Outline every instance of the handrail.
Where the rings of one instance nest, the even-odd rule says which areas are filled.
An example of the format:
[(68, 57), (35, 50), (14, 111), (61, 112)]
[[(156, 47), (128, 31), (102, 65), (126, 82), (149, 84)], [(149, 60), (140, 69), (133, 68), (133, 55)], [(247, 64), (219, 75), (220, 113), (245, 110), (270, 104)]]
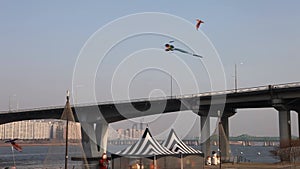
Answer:
[[(226, 90), (222, 91), (204, 92), (205, 93), (191, 94), (179, 95), (163, 97), (143, 98), (127, 100), (110, 101), (106, 101), (94, 103), (85, 103), (78, 105), (75, 106), (77, 107), (81, 107), (92, 106), (108, 104), (117, 104), (133, 102), (152, 101), (164, 100), (168, 99), (177, 98), (175, 99), (189, 98), (198, 97), (209, 96), (213, 96), (220, 95), (237, 93), (252, 92), (260, 91), (269, 90), (270, 85), (266, 85), (268, 86), (261, 86), (246, 88), (240, 88), (236, 90), (234, 89)], [(59, 109), (65, 107), (63, 106), (50, 106), (48, 107), (43, 107), (37, 108), (25, 109), (13, 110), (9, 112), (7, 111), (0, 111), (0, 114), (7, 113), (12, 113), (23, 112), (34, 111), (52, 109)], [(300, 82), (294, 82), (292, 83), (278, 84), (272, 85), (270, 86), (274, 89), (279, 89), (296, 87), (300, 87)]]

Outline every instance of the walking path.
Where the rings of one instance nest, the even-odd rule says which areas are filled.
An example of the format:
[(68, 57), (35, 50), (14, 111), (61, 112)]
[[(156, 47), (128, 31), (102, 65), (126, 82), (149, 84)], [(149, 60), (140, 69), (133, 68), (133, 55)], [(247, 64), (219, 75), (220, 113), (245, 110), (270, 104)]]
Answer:
[[(222, 169), (300, 169), (300, 163), (292, 163), (294, 164), (286, 163), (278, 163), (274, 164), (256, 163), (248, 163), (232, 164), (228, 163), (226, 164), (222, 164)], [(220, 166), (205, 166), (205, 169), (219, 169)]]

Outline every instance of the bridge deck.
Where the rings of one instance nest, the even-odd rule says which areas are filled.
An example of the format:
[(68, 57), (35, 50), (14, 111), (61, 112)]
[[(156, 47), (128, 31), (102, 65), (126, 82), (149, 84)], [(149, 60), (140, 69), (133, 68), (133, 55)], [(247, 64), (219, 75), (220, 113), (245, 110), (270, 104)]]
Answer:
[[(298, 105), (300, 105), (300, 82), (294, 83), (271, 85), (248, 88), (242, 88), (235, 90), (229, 90), (212, 92), (208, 92), (197, 94), (177, 95), (179, 96), (152, 98), (145, 98), (130, 100), (101, 102), (90, 104), (80, 104), (72, 108), (76, 120), (78, 120), (77, 115), (80, 116), (79, 112), (97, 111), (90, 114), (95, 115), (92, 119), (95, 120), (95, 116), (101, 118), (105, 118), (108, 123), (135, 117), (156, 114), (173, 112), (187, 110), (192, 110), (196, 112), (203, 110), (207, 111), (214, 106), (225, 109), (251, 108), (274, 107), (273, 99), (282, 99), (284, 104), (290, 104), (291, 109), (299, 109)], [(0, 124), (15, 121), (34, 119), (60, 119), (64, 106), (54, 106), (52, 107), (47, 107), (31, 109), (25, 109), (11, 112), (5, 111), (0, 112)]]

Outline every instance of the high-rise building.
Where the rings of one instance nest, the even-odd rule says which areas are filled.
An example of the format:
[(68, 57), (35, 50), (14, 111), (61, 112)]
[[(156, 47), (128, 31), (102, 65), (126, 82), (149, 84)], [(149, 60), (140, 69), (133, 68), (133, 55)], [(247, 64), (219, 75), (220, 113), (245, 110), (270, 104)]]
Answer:
[(114, 131), (110, 131), (108, 132), (112, 134), (109, 134), (109, 139), (118, 139), (123, 140), (132, 139), (136, 139), (140, 138), (143, 133), (143, 130), (138, 129), (134, 128), (130, 129), (118, 129)]
[[(1, 125), (0, 126), (0, 139), (9, 139), (16, 138), (26, 140), (48, 140), (52, 139), (61, 140), (65, 139), (65, 125), (66, 125), (65, 121), (59, 120), (25, 120), (27, 121), (22, 121), (9, 123)], [(82, 139), (81, 138), (81, 128), (80, 123), (70, 122), (69, 125), (69, 139), (74, 140)]]
[[(69, 126), (68, 139), (72, 140), (76, 140), (81, 139), (81, 128), (80, 123), (70, 122), (69, 121)], [(64, 138), (66, 138), (65, 135), (64, 133)], [(65, 130), (67, 128), (64, 128), (64, 132)]]
[(6, 139), (5, 138), (5, 130), (4, 125), (0, 125), (0, 140)]

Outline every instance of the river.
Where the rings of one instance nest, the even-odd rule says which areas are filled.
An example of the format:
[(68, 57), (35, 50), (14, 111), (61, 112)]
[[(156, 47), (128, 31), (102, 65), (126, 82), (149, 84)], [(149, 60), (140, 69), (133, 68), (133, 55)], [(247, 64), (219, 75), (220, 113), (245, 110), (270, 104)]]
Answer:
[[(0, 168), (4, 168), (10, 166), (14, 166), (14, 161), (18, 169), (27, 169), (48, 168), (46, 169), (55, 168), (64, 168), (64, 156), (65, 150), (64, 146), (23, 146), (23, 152), (14, 151), (14, 156), (11, 147), (0, 147)], [(233, 156), (241, 156), (251, 162), (256, 162), (271, 163), (278, 162), (280, 161), (271, 155), (270, 151), (275, 149), (277, 147), (252, 146), (231, 145), (231, 151)], [(82, 157), (82, 148), (79, 146), (69, 146), (69, 157)], [(69, 160), (68, 164), (70, 168), (82, 168), (82, 164), (83, 163)], [(108, 151), (115, 152), (122, 149), (127, 146), (121, 145), (123, 146), (108, 145)], [(212, 150), (216, 150), (218, 147), (212, 147)], [(199, 149), (201, 147), (193, 147)]]

